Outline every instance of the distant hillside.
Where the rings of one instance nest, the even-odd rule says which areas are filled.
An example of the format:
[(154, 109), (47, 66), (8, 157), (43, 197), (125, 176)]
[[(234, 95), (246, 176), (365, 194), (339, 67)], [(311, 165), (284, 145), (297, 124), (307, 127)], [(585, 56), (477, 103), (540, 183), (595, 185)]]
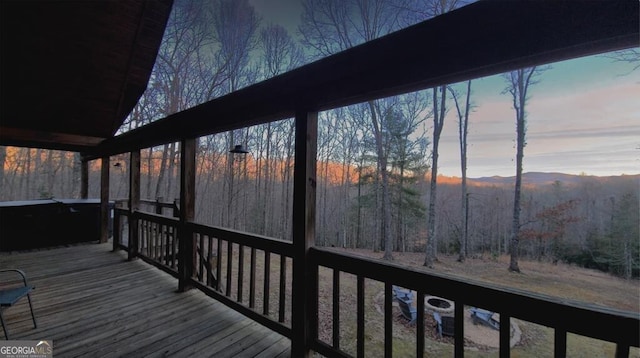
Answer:
[[(599, 176), (583, 175), (575, 175), (560, 173), (529, 172), (523, 174), (523, 184), (535, 186), (552, 184), (557, 181), (570, 185), (575, 184), (579, 184), (585, 181), (591, 181), (596, 180), (614, 185), (623, 181), (626, 182), (633, 180), (640, 182), (640, 174), (632, 175), (610, 176), (603, 177)], [(468, 180), (470, 184), (483, 186), (484, 185), (513, 185), (515, 181), (515, 176), (507, 177), (494, 176), (492, 177), (470, 178)]]

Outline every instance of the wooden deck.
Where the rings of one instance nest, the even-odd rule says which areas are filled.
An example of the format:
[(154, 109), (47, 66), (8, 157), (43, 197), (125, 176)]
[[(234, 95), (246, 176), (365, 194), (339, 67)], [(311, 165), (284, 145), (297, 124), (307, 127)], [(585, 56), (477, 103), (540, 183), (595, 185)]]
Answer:
[(176, 279), (158, 269), (139, 260), (127, 262), (125, 252), (110, 252), (110, 244), (93, 244), (23, 253), (0, 253), (0, 268), (22, 268), (36, 289), (32, 295), (38, 328), (34, 330), (26, 300), (4, 312), (11, 340), (53, 340), (55, 357), (91, 356), (108, 357), (213, 357), (288, 357), (290, 353), (290, 340), (250, 320), (197, 290), (191, 290), (185, 293), (176, 293), (178, 283)]

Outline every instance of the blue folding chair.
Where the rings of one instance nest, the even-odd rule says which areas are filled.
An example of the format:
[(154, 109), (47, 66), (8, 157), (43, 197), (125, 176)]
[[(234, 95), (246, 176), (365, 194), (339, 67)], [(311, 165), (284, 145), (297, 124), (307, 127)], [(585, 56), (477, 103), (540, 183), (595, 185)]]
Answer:
[(6, 339), (9, 340), (9, 333), (2, 313), (6, 309), (14, 305), (22, 298), (26, 296), (28, 300), (34, 326), (37, 329), (37, 325), (34, 313), (30, 293), (36, 288), (33, 286), (28, 284), (26, 276), (23, 271), (16, 269), (1, 269), (0, 273), (7, 272), (14, 272), (19, 274), (22, 278), (23, 283), (21, 286), (11, 287), (0, 289), (0, 319)]

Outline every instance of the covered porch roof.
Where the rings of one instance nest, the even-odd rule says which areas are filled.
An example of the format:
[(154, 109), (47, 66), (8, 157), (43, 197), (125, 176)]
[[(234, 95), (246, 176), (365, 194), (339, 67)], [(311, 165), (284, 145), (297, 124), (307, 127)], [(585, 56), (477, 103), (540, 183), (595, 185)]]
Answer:
[(37, 1), (4, 1), (0, 2), (1, 69), (0, 144), (77, 151), (86, 151), (114, 135), (146, 89), (171, 9), (173, 0), (81, 1)]
[(90, 159), (290, 117), (298, 110), (317, 111), (535, 65), (637, 46), (639, 37), (638, 3), (634, 1), (517, 1), (511, 2), (484, 0), (307, 65), (290, 72), (157, 121), (116, 137), (116, 132), (146, 88), (172, 5), (172, 0), (88, 2), (12, 1), (2, 3), (2, 108), (0, 116), (0, 144), (69, 150), (83, 152)]

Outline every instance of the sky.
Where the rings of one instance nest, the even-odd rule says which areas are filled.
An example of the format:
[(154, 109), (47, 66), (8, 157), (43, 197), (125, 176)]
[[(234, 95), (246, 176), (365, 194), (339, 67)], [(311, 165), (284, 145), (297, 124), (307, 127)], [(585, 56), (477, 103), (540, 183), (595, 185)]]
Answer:
[[(640, 174), (640, 70), (631, 73), (632, 65), (613, 62), (602, 55), (554, 63), (539, 76), (539, 82), (530, 88), (530, 98), (527, 104), (527, 145), (524, 151), (524, 172), (561, 172), (569, 174), (606, 175)], [(473, 101), (476, 107), (470, 118), (468, 173), (469, 177), (494, 176), (515, 176), (515, 113), (512, 107), (510, 94), (501, 94), (506, 84), (501, 75), (474, 80), (473, 85)], [(440, 173), (452, 176), (460, 176), (457, 122), (453, 108), (445, 120), (440, 150)]]
[[(539, 76), (539, 82), (530, 88), (530, 98), (526, 105), (527, 115), (527, 145), (524, 151), (524, 172), (560, 172), (569, 174), (606, 175), (640, 174), (640, 70), (632, 71), (634, 64), (616, 62), (603, 56), (591, 56), (553, 64)], [(475, 109), (470, 118), (468, 158), (468, 176), (474, 178), (488, 176), (515, 176), (515, 115), (509, 94), (501, 94), (506, 84), (500, 75), (473, 80), (472, 89)], [(456, 113), (452, 107), (445, 121), (440, 144), (439, 173), (448, 176), (461, 176)], [(249, 0), (265, 21), (285, 26), (291, 32), (295, 31), (302, 8), (300, 0)]]

